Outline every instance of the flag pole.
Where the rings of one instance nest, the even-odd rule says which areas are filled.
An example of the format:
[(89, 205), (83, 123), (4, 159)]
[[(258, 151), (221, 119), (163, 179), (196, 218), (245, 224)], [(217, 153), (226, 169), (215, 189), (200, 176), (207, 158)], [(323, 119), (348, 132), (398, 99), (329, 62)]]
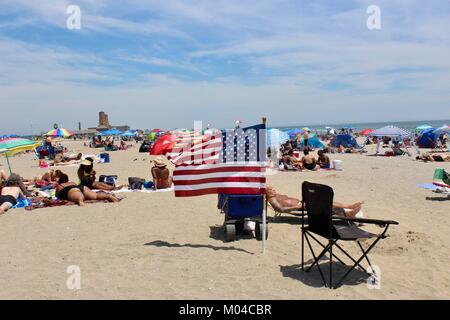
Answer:
[[(263, 254), (265, 254), (266, 244), (266, 225), (267, 227), (266, 218), (267, 210), (266, 201), (263, 201), (263, 212), (262, 223), (263, 227), (262, 232), (262, 250)], [(264, 117), (262, 118), (262, 122), (265, 126), (268, 118)], [(267, 152), (265, 152), (264, 156), (264, 160), (267, 155)], [(264, 145), (265, 147), (266, 143), (264, 140)], [(266, 161), (263, 161), (264, 166)]]

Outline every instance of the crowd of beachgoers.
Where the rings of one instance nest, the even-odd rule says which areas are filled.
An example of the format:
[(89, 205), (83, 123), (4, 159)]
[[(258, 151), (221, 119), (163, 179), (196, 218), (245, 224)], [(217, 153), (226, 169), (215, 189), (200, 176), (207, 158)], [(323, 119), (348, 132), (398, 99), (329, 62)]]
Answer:
[[(89, 137), (75, 136), (70, 139), (83, 141), (85, 147), (96, 149), (101, 148), (103, 152), (98, 155), (88, 155), (80, 153), (70, 154), (61, 139), (52, 140), (49, 136), (44, 137), (36, 155), (39, 167), (48, 171), (34, 177), (23, 177), (19, 174), (1, 170), (0, 185), (1, 190), (0, 207), (0, 214), (17, 205), (20, 200), (25, 201), (23, 207), (32, 203), (36, 206), (54, 206), (69, 202), (82, 206), (87, 201), (105, 201), (116, 202), (120, 200), (113, 192), (119, 190), (145, 188), (149, 190), (167, 189), (172, 187), (171, 171), (167, 166), (164, 157), (160, 155), (152, 161), (151, 177), (129, 179), (129, 185), (117, 185), (115, 176), (98, 176), (94, 168), (94, 163), (109, 162), (108, 152), (125, 151), (139, 144), (139, 152), (151, 152), (154, 143), (166, 132), (159, 130), (149, 136), (138, 130), (133, 136), (122, 137), (106, 136), (95, 136)], [(417, 160), (436, 162), (450, 162), (450, 155), (448, 151), (446, 130), (440, 134), (436, 143), (430, 151), (420, 154), (417, 146), (419, 135), (413, 137), (379, 137), (361, 136), (345, 128), (338, 132), (333, 131), (317, 136), (307, 129), (296, 131), (281, 143), (267, 146), (268, 166), (279, 171), (296, 171), (339, 170), (339, 160), (332, 160), (332, 154), (358, 154), (367, 153), (366, 145), (377, 145), (377, 150), (388, 148), (385, 152), (376, 151), (378, 155), (391, 156), (414, 155)], [(78, 165), (77, 177), (69, 177), (64, 171), (64, 167)], [(311, 143), (312, 138), (319, 139), (317, 144)], [(292, 206), (292, 201), (288, 200), (285, 207)], [(365, 142), (359, 145), (355, 137)], [(347, 209), (353, 209), (356, 205), (348, 205)], [(411, 148), (416, 148), (418, 154), (414, 154)], [(336, 139), (341, 136), (347, 139)]]

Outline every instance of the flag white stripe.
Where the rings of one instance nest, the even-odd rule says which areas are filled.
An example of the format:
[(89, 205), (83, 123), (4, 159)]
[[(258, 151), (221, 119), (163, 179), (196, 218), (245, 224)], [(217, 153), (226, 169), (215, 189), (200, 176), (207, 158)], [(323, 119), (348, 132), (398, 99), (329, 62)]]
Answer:
[(196, 190), (206, 189), (213, 188), (253, 188), (258, 189), (265, 188), (265, 183), (242, 182), (224, 182), (222, 183), (210, 183), (195, 185), (175, 185), (175, 191)]
[(265, 177), (264, 173), (260, 172), (218, 172), (214, 173), (203, 174), (187, 175), (174, 175), (173, 178), (174, 181), (185, 180), (196, 180), (210, 178), (216, 178), (237, 177)]
[(176, 171), (192, 170), (203, 170), (219, 168), (228, 167), (226, 168), (235, 167), (260, 167), (262, 168), (261, 162), (251, 161), (253, 162), (232, 162), (216, 164), (212, 165), (208, 164), (202, 165), (195, 165), (178, 167), (177, 166)]

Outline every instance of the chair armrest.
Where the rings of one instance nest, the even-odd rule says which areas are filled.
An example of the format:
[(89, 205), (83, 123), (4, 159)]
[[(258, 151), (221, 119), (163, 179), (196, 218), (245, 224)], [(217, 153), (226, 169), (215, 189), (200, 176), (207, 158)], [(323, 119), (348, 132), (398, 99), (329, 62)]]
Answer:
[(360, 223), (364, 223), (380, 225), (388, 225), (393, 224), (391, 225), (396, 225), (400, 224), (396, 221), (390, 220), (383, 220), (364, 218), (345, 217), (337, 216), (332, 216), (333, 220), (342, 220), (347, 221)]

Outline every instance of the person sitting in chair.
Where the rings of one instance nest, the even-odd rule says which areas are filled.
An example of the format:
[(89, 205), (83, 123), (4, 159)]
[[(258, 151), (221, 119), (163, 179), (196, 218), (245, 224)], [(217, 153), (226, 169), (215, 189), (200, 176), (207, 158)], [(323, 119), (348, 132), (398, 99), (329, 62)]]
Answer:
[[(275, 210), (282, 212), (288, 212), (302, 209), (302, 204), (300, 200), (296, 198), (291, 197), (278, 193), (272, 186), (268, 185), (266, 187), (266, 193), (268, 201)], [(338, 202), (333, 202), (333, 214), (338, 215), (349, 217), (354, 217), (361, 212), (362, 206), (365, 202), (358, 202), (351, 204), (345, 204)]]

